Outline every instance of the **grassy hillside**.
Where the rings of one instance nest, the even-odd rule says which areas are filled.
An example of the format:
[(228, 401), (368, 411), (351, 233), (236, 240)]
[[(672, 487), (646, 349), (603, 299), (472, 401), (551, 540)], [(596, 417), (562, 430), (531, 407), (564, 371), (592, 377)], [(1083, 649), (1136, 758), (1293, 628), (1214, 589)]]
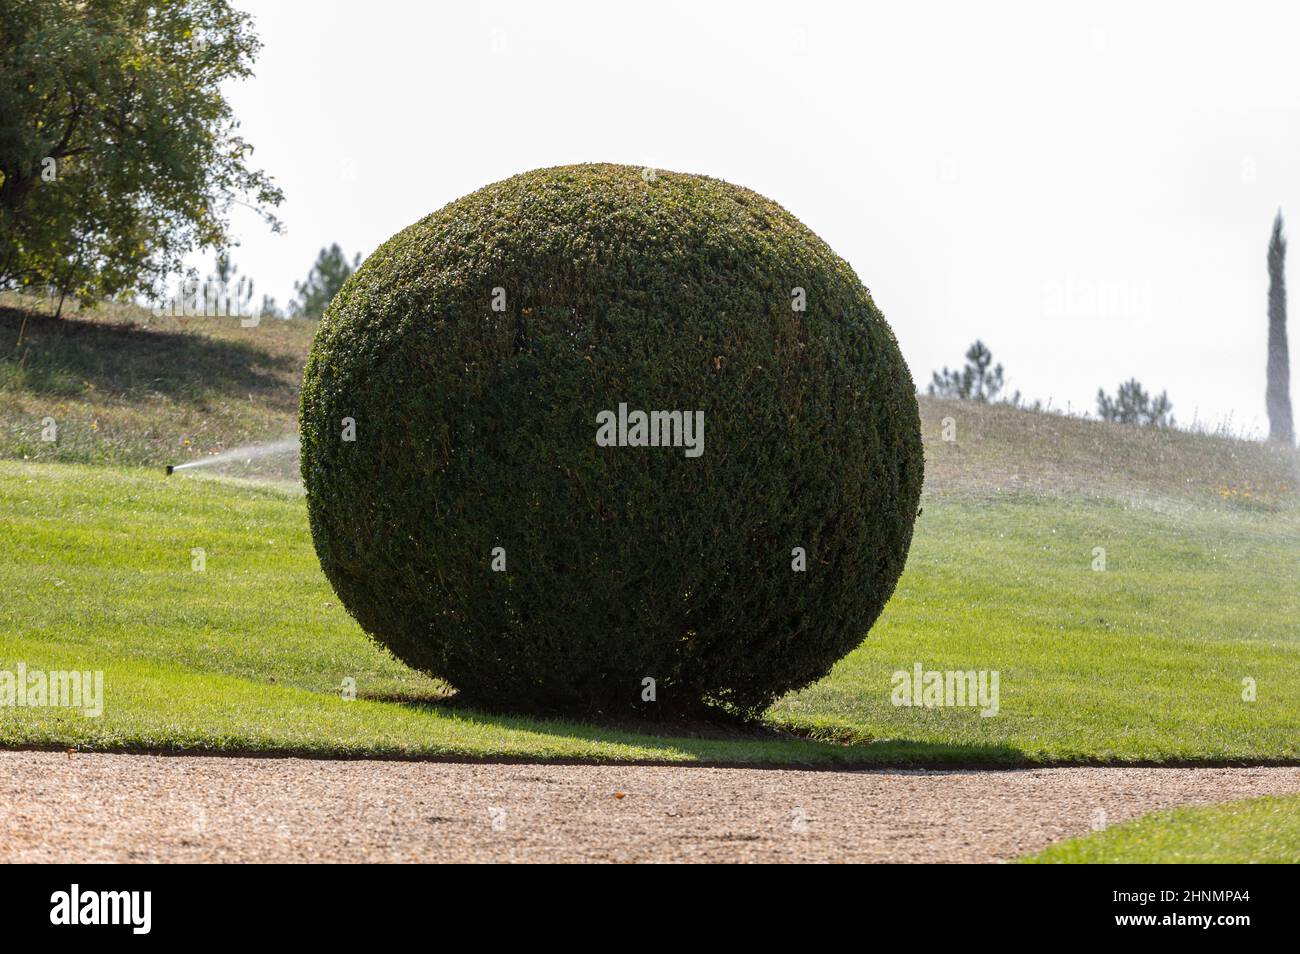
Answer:
[[(924, 400), (928, 485), (911, 558), (895, 597), (869, 639), (820, 683), (777, 703), (763, 727), (659, 731), (643, 726), (600, 727), (476, 712), (458, 706), (443, 685), (408, 671), (370, 643), (337, 603), (312, 554), (301, 495), (289, 486), (182, 474), (164, 478), (158, 464), (292, 432), (298, 374), (313, 328), (297, 321), (240, 329), (235, 319), (131, 323), (121, 316), (60, 324), (29, 319), (20, 346), (12, 349), (23, 315), (0, 313), (0, 459), (0, 588), (0, 668), (103, 669), (106, 711), (99, 719), (56, 708), (0, 709), (0, 745), (22, 745), (464, 756), (795, 762), (1026, 764), (1089, 761), (1300, 761), (1300, 526), (1295, 455), (1229, 439), (1139, 430), (1009, 409)], [(892, 705), (893, 673), (920, 665), (927, 670), (997, 670), (1000, 681), (999, 713)], [(40, 442), (40, 417), (61, 421), (58, 444)], [(943, 418), (954, 418), (957, 441), (941, 440)], [(204, 550), (205, 571), (192, 570), (193, 549)], [(355, 681), (357, 701), (339, 697), (348, 680)], [(1095, 572), (1096, 548), (1105, 548), (1106, 569)], [(1247, 678), (1256, 686), (1254, 702), (1242, 698)]]
[[(160, 466), (208, 456), (233, 447), (296, 433), (300, 377), (316, 323), (270, 319), (244, 329), (236, 318), (161, 318), (128, 306), (56, 320), (37, 313), (4, 307), (0, 298), (0, 458)], [(929, 493), (1071, 492), (1131, 498), (1160, 497), (1259, 510), (1293, 506), (1300, 491), (1300, 455), (1255, 442), (1108, 424), (1011, 408), (921, 398)], [(50, 415), (60, 425), (57, 444), (41, 441), (42, 419)], [(944, 422), (950, 418), (955, 441), (943, 441)], [(278, 473), (292, 478), (295, 469), (281, 460)]]
[[(297, 433), (298, 392), (304, 363), (315, 329), (315, 322), (268, 319), (244, 329), (237, 318), (157, 317), (140, 309), (125, 307), (108, 312), (55, 320), (47, 315), (0, 307), (0, 458), (158, 466), (192, 460), (246, 444)], [(50, 416), (58, 426), (57, 442), (42, 441), (43, 420)], [(268, 462), (273, 472), (292, 477), (295, 469), (282, 460)]]
[[(1293, 450), (1232, 437), (1114, 424), (1051, 413), (1037, 413), (1006, 406), (921, 398), (926, 448), (926, 489), (933, 493), (962, 491), (986, 494), (1016, 492), (1105, 496), (1125, 501), (1176, 502), (1265, 511), (1294, 507), (1300, 497), (1300, 456)], [(953, 422), (956, 441), (942, 440), (944, 420)]]

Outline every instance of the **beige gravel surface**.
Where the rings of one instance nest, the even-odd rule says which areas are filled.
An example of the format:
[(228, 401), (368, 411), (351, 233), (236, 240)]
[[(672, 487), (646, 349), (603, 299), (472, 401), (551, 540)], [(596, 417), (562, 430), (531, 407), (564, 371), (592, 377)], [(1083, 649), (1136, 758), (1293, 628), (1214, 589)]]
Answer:
[(1300, 768), (1069, 768), (1004, 771), (814, 771), (688, 767), (460, 763), (0, 752), (0, 861), (14, 862), (699, 861), (764, 861), (977, 862), (1009, 860), (1063, 839), (1159, 809), (1300, 791)]

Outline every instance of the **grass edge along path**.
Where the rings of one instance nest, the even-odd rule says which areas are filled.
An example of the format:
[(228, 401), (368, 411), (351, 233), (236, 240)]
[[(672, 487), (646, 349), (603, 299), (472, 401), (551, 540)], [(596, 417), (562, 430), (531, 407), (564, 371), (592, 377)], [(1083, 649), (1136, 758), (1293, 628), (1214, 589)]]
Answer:
[(1199, 864), (1279, 863), (1290, 864), (1300, 863), (1300, 794), (1249, 799), (1218, 805), (1184, 808), (1153, 813), (1133, 821), (1059, 843), (1033, 855), (1020, 859), (1022, 863), (1046, 864), (1057, 863), (1158, 864), (1192, 863)]

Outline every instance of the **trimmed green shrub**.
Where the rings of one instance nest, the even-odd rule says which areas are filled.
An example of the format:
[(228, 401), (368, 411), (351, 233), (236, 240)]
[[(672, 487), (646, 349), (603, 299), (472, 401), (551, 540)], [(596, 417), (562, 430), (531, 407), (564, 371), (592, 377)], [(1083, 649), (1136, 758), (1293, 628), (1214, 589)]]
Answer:
[[(922, 483), (923, 463), (915, 387), (890, 329), (852, 269), (788, 212), (752, 191), (705, 177), (611, 165), (580, 165), (527, 172), (468, 195), (398, 233), (363, 263), (330, 305), (317, 334), (302, 390), (302, 467), (316, 552), (339, 597), (366, 632), (411, 667), (444, 679), (481, 703), (512, 708), (683, 714), (705, 704), (750, 713), (819, 678), (863, 639), (889, 597), (904, 566)], [(645, 434), (634, 411), (683, 413), (649, 418), (666, 446), (631, 446)], [(692, 428), (703, 413), (703, 445)]]

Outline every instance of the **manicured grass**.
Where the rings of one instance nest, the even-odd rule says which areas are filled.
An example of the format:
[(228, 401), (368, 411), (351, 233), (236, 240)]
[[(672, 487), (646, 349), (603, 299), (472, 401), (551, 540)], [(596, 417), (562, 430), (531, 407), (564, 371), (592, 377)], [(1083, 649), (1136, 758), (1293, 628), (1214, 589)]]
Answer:
[[(446, 687), (407, 670), (369, 642), (338, 604), (312, 553), (302, 498), (295, 489), (133, 469), (0, 461), (0, 669), (103, 669), (106, 707), (99, 719), (57, 708), (0, 708), (0, 745), (525, 758), (808, 763), (1036, 764), (1069, 761), (1300, 761), (1300, 592), (1300, 516), (1294, 508), (1263, 514), (1230, 506), (1127, 504), (1083, 495), (929, 494), (901, 587), (869, 639), (821, 683), (782, 701), (769, 714), (770, 732), (684, 734), (477, 713), (446, 702)], [(987, 719), (971, 708), (905, 708), (891, 704), (891, 674), (920, 663), (927, 669), (998, 670), (1000, 713)], [(1093, 572), (1094, 547), (1106, 548), (1106, 571)], [(357, 701), (339, 698), (346, 679), (356, 680)], [(1243, 701), (1243, 678), (1254, 679), (1257, 700)], [(204, 549), (206, 570), (192, 570), (194, 547)]]
[(1220, 863), (1275, 863), (1294, 864), (1300, 862), (1300, 795), (1254, 799), (1207, 807), (1160, 812), (1114, 828), (1057, 844), (1034, 856), (1022, 860), (1027, 863), (1117, 863), (1121, 864)]
[[(1190, 508), (1167, 512), (1095, 498), (1022, 496), (930, 499), (925, 504), (909, 564), (890, 606), (865, 644), (843, 661), (826, 680), (778, 704), (772, 717), (879, 738), (967, 746), (971, 751), (1009, 749), (1030, 760), (1070, 761), (1300, 759), (1300, 738), (1294, 730), (1300, 710), (1300, 595), (1293, 581), (1300, 578), (1300, 524), (1294, 512), (1269, 516)], [(930, 670), (997, 670), (1000, 674), (1001, 706), (998, 716), (986, 719), (971, 709), (895, 707), (885, 691), (891, 673), (918, 663)], [(1105, 548), (1106, 570), (1091, 569), (1097, 547)], [(1256, 701), (1243, 701), (1245, 678), (1254, 680)]]

